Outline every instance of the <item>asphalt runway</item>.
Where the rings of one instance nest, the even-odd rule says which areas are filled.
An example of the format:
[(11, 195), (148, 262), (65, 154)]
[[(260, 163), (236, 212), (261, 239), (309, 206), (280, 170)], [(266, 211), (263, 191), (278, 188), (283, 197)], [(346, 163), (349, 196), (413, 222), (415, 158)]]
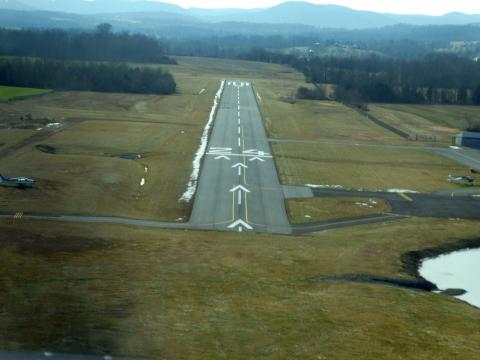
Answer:
[(290, 227), (284, 203), (283, 189), (279, 182), (278, 176), (251, 83), (249, 81), (227, 80), (206, 153), (202, 166), (196, 195), (189, 224), (195, 228), (214, 230), (248, 231), (280, 233), (290, 233)]

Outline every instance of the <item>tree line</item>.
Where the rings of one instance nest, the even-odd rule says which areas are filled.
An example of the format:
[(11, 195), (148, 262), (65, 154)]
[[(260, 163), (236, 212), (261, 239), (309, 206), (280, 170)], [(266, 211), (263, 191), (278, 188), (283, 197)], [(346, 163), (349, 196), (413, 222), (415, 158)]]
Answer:
[(9, 58), (0, 60), (0, 85), (42, 88), (61, 90), (68, 90), (135, 93), (150, 94), (173, 94), (177, 88), (173, 77), (170, 73), (159, 68), (131, 66), (121, 63), (99, 63), (44, 59)]
[(85, 32), (78, 32), (59, 30), (20, 30), (0, 29), (0, 55), (49, 58), (54, 59), (85, 60), (91, 61), (140, 62), (172, 64), (174, 60), (165, 55), (164, 47), (159, 40), (139, 34), (119, 33), (112, 32), (112, 27), (108, 24), (100, 24), (95, 31)]
[[(470, 59), (451, 54), (432, 54), (416, 59), (397, 59), (374, 56), (362, 58), (315, 57), (311, 58), (303, 58), (292, 55), (275, 53), (264, 49), (255, 48), (238, 56), (243, 59), (289, 65), (304, 73), (307, 82), (315, 84), (336, 84), (336, 99), (347, 102), (372, 102), (397, 103), (480, 105), (480, 61)], [(312, 88), (299, 88), (298, 97), (309, 99), (322, 99), (326, 97), (319, 86)]]

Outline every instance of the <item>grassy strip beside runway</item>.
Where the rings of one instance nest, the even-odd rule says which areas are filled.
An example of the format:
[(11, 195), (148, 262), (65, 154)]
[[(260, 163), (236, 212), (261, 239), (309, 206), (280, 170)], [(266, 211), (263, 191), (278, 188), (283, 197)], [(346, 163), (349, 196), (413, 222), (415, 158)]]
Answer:
[(468, 174), (468, 169), (452, 161), (425, 151), (409, 149), (380, 149), (350, 145), (298, 144), (277, 143), (272, 146), (282, 182), (289, 185), (302, 185), (309, 184), (334, 186), (338, 185), (344, 188), (375, 190), (404, 189), (422, 192), (429, 192), (444, 189), (454, 189), (459, 187), (446, 181), (449, 174)]
[(382, 199), (374, 198), (337, 197), (335, 198), (320, 198), (292, 199), (286, 200), (287, 209), (289, 216), (290, 223), (295, 224), (304, 224), (314, 222), (344, 218), (365, 216), (372, 214), (388, 213), (391, 210), (388, 202)]

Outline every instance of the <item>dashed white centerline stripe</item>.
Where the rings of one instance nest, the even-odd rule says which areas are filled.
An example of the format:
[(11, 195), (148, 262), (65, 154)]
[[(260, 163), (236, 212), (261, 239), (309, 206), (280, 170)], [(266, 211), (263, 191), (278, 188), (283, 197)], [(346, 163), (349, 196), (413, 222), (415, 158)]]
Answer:
[(238, 167), (238, 176), (241, 176), (242, 172), (241, 167)]
[(239, 136), (238, 138), (238, 147), (242, 146), (241, 145), (241, 140)]
[(238, 190), (237, 195), (238, 195), (238, 199), (237, 201), (238, 205), (241, 205), (242, 203), (242, 195), (241, 190)]

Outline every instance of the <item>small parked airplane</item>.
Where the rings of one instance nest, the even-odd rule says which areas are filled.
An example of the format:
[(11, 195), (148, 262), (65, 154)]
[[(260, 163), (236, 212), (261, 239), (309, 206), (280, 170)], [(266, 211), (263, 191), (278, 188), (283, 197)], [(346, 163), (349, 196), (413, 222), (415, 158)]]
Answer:
[(474, 185), (475, 180), (473, 177), (469, 176), (459, 176), (449, 175), (448, 177), (448, 181), (451, 183), (459, 184), (464, 185)]
[(0, 175), (0, 185), (5, 186), (14, 186), (22, 188), (27, 187), (32, 187), (36, 180), (32, 179), (23, 177), (15, 178), (7, 178)]

